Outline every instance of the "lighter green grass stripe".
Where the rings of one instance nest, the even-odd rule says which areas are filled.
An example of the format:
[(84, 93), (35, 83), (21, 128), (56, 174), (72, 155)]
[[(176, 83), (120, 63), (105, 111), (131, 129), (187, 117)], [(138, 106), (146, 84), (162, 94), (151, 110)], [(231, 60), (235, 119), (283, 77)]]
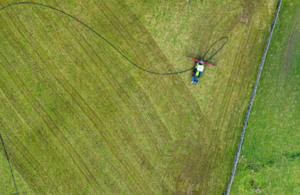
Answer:
[(244, 136), (248, 120), (252, 106), (255, 94), (256, 94), (258, 82), (259, 82), (261, 74), (267, 53), (270, 43), (270, 42), (274, 29), (281, 6), (282, 0), (279, 0), (276, 11), (275, 10), (274, 18), (270, 31), (267, 41), (264, 51), (263, 55), (258, 72), (254, 87), (250, 100), (246, 115), (244, 122), (242, 131), (239, 143), (235, 157), (235, 158), (232, 171), (226, 191), (226, 195), (230, 195), (229, 194), (234, 177), (237, 165)]

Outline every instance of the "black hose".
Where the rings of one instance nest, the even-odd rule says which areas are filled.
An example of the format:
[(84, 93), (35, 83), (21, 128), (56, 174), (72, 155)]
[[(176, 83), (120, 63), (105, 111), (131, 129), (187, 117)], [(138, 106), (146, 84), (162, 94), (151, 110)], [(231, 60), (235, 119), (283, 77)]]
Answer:
[[(158, 73), (147, 70), (140, 67), (134, 63), (130, 60), (113, 45), (102, 36), (90, 27), (85, 24), (78, 19), (62, 11), (50, 6), (37, 3), (29, 2), (18, 2), (20, 3), (16, 3), (10, 4), (0, 9), (0, 11), (4, 10), (6, 8), (14, 5), (27, 4), (37, 5), (42, 6), (55, 10), (64, 14), (72, 18), (80, 23), (89, 29), (102, 39), (112, 47), (120, 54), (129, 62), (133, 65), (142, 70), (152, 74), (163, 75), (171, 75), (178, 74), (192, 70), (193, 68), (178, 72), (170, 73)], [(226, 42), (222, 45), (220, 49), (216, 52), (209, 58), (203, 61), (207, 61), (209, 60), (219, 52), (227, 42), (228, 41), (228, 37), (223, 37), (215, 42), (207, 51), (204, 56), (207, 54), (207, 53), (216, 43), (225, 38), (227, 38)]]
[[(152, 74), (163, 75), (169, 75), (178, 74), (189, 71), (189, 70), (193, 69), (193, 68), (178, 72), (170, 73), (157, 73), (146, 70), (138, 66), (131, 61), (123, 54), (113, 45), (102, 36), (90, 27), (85, 24), (78, 19), (60, 10), (50, 6), (37, 3), (29, 2), (21, 2), (17, 3), (13, 3), (1, 8), (0, 11), (4, 10), (6, 8), (14, 5), (29, 4), (43, 6), (54, 10), (62, 13), (72, 18), (80, 23), (89, 29), (102, 39), (112, 47), (120, 54), (129, 62), (133, 65), (142, 70)], [(204, 57), (207, 53), (216, 43), (225, 38), (227, 38), (226, 42), (222, 45), (220, 49), (216, 52), (209, 58), (204, 61), (208, 61), (209, 60), (219, 52), (227, 42), (228, 41), (228, 37), (223, 37), (214, 43), (208, 50), (205, 54)], [(10, 164), (5, 148), (4, 143), (0, 134), (0, 139), (1, 139), (4, 150), (10, 167), (11, 172), (15, 187), (16, 191), (16, 195), (17, 193), (18, 195), (17, 188), (12, 171)]]
[(228, 41), (228, 37), (224, 37), (222, 38), (221, 38), (214, 43), (207, 51), (204, 55), (203, 59), (204, 58), (205, 58), (206, 55), (211, 48), (217, 43), (223, 39), (226, 39), (226, 42), (219, 48), (220, 49), (216, 51), (212, 56), (207, 59), (203, 60), (207, 62), (209, 60), (217, 54), (224, 46), (227, 42)]
[(10, 170), (14, 184), (16, 192), (16, 195), (18, 195), (17, 187), (15, 181), (14, 177), (10, 163), (7, 153), (5, 147), (4, 142), (0, 133), (0, 137), (4, 151), (5, 154), (10, 168)]

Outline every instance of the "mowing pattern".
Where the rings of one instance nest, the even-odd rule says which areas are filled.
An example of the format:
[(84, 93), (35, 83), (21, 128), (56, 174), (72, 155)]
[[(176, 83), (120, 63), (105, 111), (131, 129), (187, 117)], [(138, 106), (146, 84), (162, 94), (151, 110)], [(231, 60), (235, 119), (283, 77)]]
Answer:
[[(149, 3), (129, 4), (146, 26), (166, 55), (177, 67), (185, 63), (180, 57), (183, 51), (190, 56), (201, 57), (212, 40), (219, 36), (229, 35), (230, 40), (222, 54), (213, 59), (213, 63), (218, 64), (218, 69), (209, 68), (204, 72), (205, 78), (201, 80), (200, 87), (194, 87), (186, 83), (206, 117), (214, 126), (210, 128), (207, 137), (201, 134), (199, 147), (195, 147), (195, 150), (191, 156), (184, 156), (168, 168), (174, 172), (176, 166), (181, 163), (188, 164), (182, 171), (177, 173), (176, 180), (176, 188), (178, 192), (187, 193), (192, 192), (196, 193), (219, 194), (225, 189), (230, 173), (225, 171), (231, 169), (234, 155), (235, 154), (244, 115), (254, 82), (259, 62), (263, 53), (263, 48), (265, 44), (276, 6), (276, 2), (274, 3), (263, 1), (259, 2), (247, 1), (210, 1), (203, 4), (194, 4), (193, 9), (189, 3), (176, 1), (176, 3), (164, 2), (158, 6)], [(182, 74), (183, 80), (190, 80), (190, 75)], [(169, 8), (175, 4), (176, 8)], [(187, 127), (190, 132), (194, 130)], [(163, 29), (162, 33), (157, 29)], [(170, 37), (176, 37), (173, 41)], [(176, 50), (171, 52), (170, 48)], [(187, 42), (185, 46), (181, 45)]]
[[(234, 39), (228, 50), (222, 52), (223, 61), (219, 60), (222, 66), (213, 73), (207, 70), (201, 91), (189, 85), (190, 75), (163, 77), (146, 73), (134, 67), (107, 44), (79, 23), (59, 13), (36, 6), (6, 8), (0, 15), (1, 34), (0, 73), (0, 107), (1, 133), (6, 139), (7, 151), (14, 169), (21, 174), (25, 181), (36, 194), (165, 194), (177, 192), (220, 193), (225, 187), (232, 160), (228, 154), (233, 154), (239, 132), (241, 118), (240, 113), (245, 109), (244, 100), (249, 96), (248, 89), (251, 85), (256, 66), (249, 66), (258, 60), (263, 47), (259, 42), (266, 37), (268, 31), (260, 26), (266, 23), (265, 18), (271, 18), (267, 11), (272, 9), (263, 3), (241, 4), (231, 0), (226, 8), (225, 3), (216, 5), (216, 2), (204, 4), (208, 9), (214, 7), (219, 14), (206, 16), (204, 24), (191, 27), (193, 44), (186, 48), (184, 55), (202, 53), (213, 43), (205, 40), (215, 40), (228, 34)], [(120, 0), (106, 1), (91, 1), (71, 1), (62, 4), (58, 1), (53, 1), (50, 6), (60, 9), (83, 21), (113, 44), (125, 55), (143, 68), (155, 72), (174, 72), (190, 68), (185, 60), (179, 68), (168, 60), (169, 52), (176, 47), (164, 48), (165, 36), (155, 37), (142, 16), (140, 21), (131, 10), (137, 10)], [(185, 6), (193, 12), (200, 3)], [(198, 22), (197, 15), (192, 15), (196, 17), (188, 22)], [(0, 6), (5, 6), (11, 2), (1, 2)], [(244, 16), (249, 20), (242, 22)], [(205, 43), (200, 47), (198, 42)], [(195, 51), (196, 45), (200, 50)], [(38, 3), (50, 4), (42, 1)], [(225, 25), (225, 32), (221, 32)]]
[[(1, 17), (3, 29), (2, 33), (3, 47), (7, 50), (1, 59), (1, 78), (3, 119), (2, 123), (11, 149), (16, 148), (19, 152), (12, 155), (15, 162), (23, 161), (16, 165), (18, 171), (25, 172), (30, 168), (30, 174), (24, 178), (39, 193), (78, 193), (82, 192), (111, 193), (119, 194), (125, 190), (130, 193), (139, 193), (146, 192), (159, 193), (163, 174), (154, 167), (169, 161), (173, 155), (168, 154), (174, 139), (189, 136), (189, 132), (183, 131), (185, 124), (178, 121), (197, 121), (193, 113), (201, 117), (200, 109), (195, 108), (191, 101), (180, 101), (175, 98), (185, 91), (185, 99), (193, 100), (180, 79), (157, 77), (133, 70), (116, 52), (77, 23), (51, 10), (47, 10), (29, 5), (27, 9), (9, 8), (4, 11), (9, 17)], [(144, 38), (145, 43), (138, 43), (124, 26), (129, 22), (134, 22), (128, 18), (122, 18), (127, 21), (118, 21), (113, 14), (115, 10), (111, 10), (103, 3), (94, 5), (102, 18), (91, 22), (118, 45), (123, 53), (135, 58), (139, 64), (145, 64), (154, 70), (157, 66), (163, 68), (169, 64), (159, 52), (155, 54), (155, 62), (149, 58), (151, 51), (147, 51), (146, 46), (153, 50), (159, 50), (150, 36)], [(132, 31), (146, 36), (141, 24), (137, 23)], [(191, 125), (194, 129), (202, 129), (200, 123)], [(119, 28), (112, 28), (114, 23), (120, 23)], [(26, 148), (21, 142), (31, 143)], [(165, 71), (174, 71), (170, 66)], [(69, 184), (60, 187), (59, 183)], [(122, 32), (114, 32), (122, 28)], [(88, 6), (87, 10), (94, 10)], [(175, 112), (178, 108), (182, 112)], [(133, 174), (138, 171), (140, 175)]]

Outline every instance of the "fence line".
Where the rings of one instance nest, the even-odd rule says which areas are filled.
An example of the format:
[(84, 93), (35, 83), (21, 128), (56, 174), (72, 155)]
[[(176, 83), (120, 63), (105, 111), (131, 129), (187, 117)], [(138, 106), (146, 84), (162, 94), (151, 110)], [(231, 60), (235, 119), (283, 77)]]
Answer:
[(238, 161), (242, 144), (243, 142), (245, 132), (248, 120), (252, 106), (255, 94), (256, 94), (258, 82), (259, 82), (261, 74), (265, 60), (270, 43), (270, 42), (274, 29), (277, 19), (279, 12), (281, 6), (282, 0), (279, 0), (276, 11), (274, 15), (274, 18), (270, 31), (267, 41), (264, 51), (263, 55), (258, 72), (254, 87), (250, 100), (246, 115), (244, 122), (242, 131), (239, 143), (235, 157), (235, 158), (232, 171), (226, 191), (226, 195), (230, 195), (229, 194), (234, 177)]

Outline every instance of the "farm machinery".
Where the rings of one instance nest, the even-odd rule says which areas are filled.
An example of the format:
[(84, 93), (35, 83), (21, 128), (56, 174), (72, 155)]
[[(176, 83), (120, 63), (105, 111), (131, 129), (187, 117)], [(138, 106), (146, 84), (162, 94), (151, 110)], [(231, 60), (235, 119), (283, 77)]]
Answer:
[(204, 70), (204, 64), (207, 65), (208, 65), (216, 67), (215, 65), (202, 61), (204, 60), (199, 60), (194, 58), (183, 56), (187, 58), (195, 61), (193, 72), (192, 74), (193, 78), (191, 79), (191, 83), (198, 84), (199, 80), (198, 78), (202, 75), (201, 74)]

